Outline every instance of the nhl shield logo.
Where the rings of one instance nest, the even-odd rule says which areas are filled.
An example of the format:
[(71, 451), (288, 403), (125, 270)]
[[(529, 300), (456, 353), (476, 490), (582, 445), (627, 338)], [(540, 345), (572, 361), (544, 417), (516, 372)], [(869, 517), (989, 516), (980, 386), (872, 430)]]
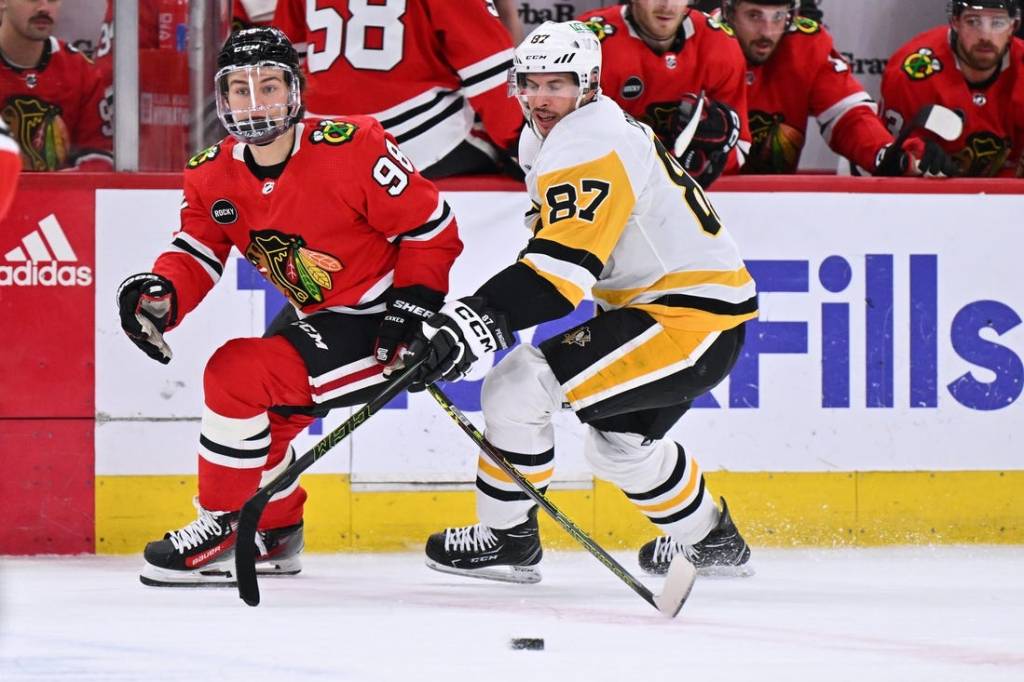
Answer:
[(585, 347), (591, 340), (591, 332), (588, 327), (582, 327), (569, 332), (568, 332), (563, 335), (562, 343), (565, 345), (576, 345), (580, 347)]

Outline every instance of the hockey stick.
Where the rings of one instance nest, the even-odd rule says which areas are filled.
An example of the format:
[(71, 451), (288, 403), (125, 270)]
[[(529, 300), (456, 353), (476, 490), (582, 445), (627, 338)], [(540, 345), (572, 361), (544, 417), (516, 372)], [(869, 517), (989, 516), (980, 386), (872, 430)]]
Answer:
[(676, 139), (673, 145), (673, 155), (677, 158), (681, 157), (692, 140), (699, 124), (704, 104), (705, 96), (705, 92), (702, 88), (697, 99), (697, 104), (691, 116), (690, 120)]
[(670, 618), (677, 615), (691, 592), (696, 576), (696, 568), (680, 553), (670, 564), (661, 595), (656, 595), (634, 577), (591, 538), (542, 494), (521, 472), (508, 462), (498, 450), (490, 444), (475, 426), (436, 385), (430, 385), (427, 390), (448, 414), (476, 444), (490, 460), (509, 476), (525, 493), (548, 513), (557, 523), (615, 575), (651, 605)]
[(887, 164), (895, 163), (893, 157), (899, 153), (903, 145), (912, 133), (922, 130), (932, 133), (945, 140), (950, 141), (958, 139), (963, 133), (963, 119), (953, 110), (938, 104), (930, 104), (923, 106), (911, 120), (905, 123), (901, 130), (887, 150), (882, 160), (876, 165), (881, 167)]
[(274, 479), (255, 493), (242, 507), (236, 531), (235, 568), (239, 597), (249, 606), (257, 606), (261, 601), (255, 564), (256, 554), (256, 535), (260, 518), (272, 496), (291, 485), (308, 468), (370, 417), (403, 391), (411, 384), (420, 362), (406, 367), (399, 376), (388, 384), (379, 394), (358, 410), (347, 420), (316, 443), (313, 448), (292, 463)]

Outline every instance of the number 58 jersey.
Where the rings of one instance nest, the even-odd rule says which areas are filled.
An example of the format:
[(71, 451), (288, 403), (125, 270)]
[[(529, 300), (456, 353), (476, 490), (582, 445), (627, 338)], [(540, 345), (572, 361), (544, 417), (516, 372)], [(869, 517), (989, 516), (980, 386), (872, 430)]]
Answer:
[(615, 102), (602, 96), (560, 119), (542, 143), (530, 129), (525, 129), (520, 139), (520, 156), (534, 208), (528, 214), (534, 236), (519, 259), (575, 306), (590, 292), (602, 310), (630, 307), (644, 310), (665, 327), (691, 331), (718, 331), (732, 328), (757, 315), (756, 286), (741, 258), (736, 244), (700, 187), (658, 141), (649, 127), (627, 116)]

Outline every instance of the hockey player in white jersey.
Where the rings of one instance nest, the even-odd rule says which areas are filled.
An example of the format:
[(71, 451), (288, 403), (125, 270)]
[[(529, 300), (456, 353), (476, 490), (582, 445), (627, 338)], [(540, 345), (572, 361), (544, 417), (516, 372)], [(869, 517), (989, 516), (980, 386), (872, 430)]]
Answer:
[[(743, 571), (751, 553), (725, 508), (716, 505), (694, 456), (665, 435), (697, 398), (717, 385), (730, 371), (742, 348), (745, 321), (757, 317), (757, 291), (734, 242), (700, 187), (659, 143), (649, 128), (629, 118), (615, 102), (600, 93), (601, 44), (583, 22), (545, 23), (533, 31), (516, 50), (509, 84), (528, 121), (518, 147), (533, 208), (527, 215), (533, 235), (517, 262), (494, 275), (472, 296), (449, 302), (428, 322), (410, 350), (414, 358), (425, 358), (418, 388), (437, 380), (461, 378), (476, 359), (512, 344), (512, 332), (566, 315), (590, 294), (600, 314), (553, 339), (515, 348), (488, 374), (481, 393), (486, 437), (543, 492), (551, 481), (555, 460), (552, 414), (567, 403), (588, 430), (585, 453), (596, 476), (615, 483), (667, 538), (641, 549), (641, 566), (650, 571), (662, 569), (682, 550), (701, 572)], [(502, 472), (481, 457), (476, 482), (478, 524), (441, 530), (426, 541), (427, 565), (445, 572), (517, 582), (537, 582), (542, 551), (534, 503)]]

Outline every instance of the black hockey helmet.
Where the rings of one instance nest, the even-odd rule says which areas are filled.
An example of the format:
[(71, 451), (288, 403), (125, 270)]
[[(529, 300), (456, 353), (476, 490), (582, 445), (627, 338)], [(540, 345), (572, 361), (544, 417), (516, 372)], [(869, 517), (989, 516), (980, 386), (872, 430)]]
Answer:
[(1019, 19), (1021, 14), (1021, 4), (1020, 0), (950, 0), (948, 3), (948, 12), (950, 17), (959, 17), (965, 10), (972, 9), (1005, 9), (1008, 13), (1011, 19)]
[[(218, 54), (215, 81), (218, 115), (228, 132), (239, 141), (256, 144), (267, 144), (284, 133), (302, 119), (303, 111), (301, 95), (304, 83), (297, 52), (283, 32), (274, 27), (257, 27), (232, 33), (226, 41)], [(284, 87), (268, 101), (262, 94), (268, 90), (267, 79), (279, 73)]]

